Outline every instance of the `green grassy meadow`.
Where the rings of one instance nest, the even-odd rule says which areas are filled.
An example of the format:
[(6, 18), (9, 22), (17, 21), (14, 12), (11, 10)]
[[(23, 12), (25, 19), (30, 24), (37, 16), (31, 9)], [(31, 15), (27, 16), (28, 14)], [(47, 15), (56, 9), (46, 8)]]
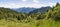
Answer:
[[(28, 14), (22, 13), (24, 14), (16, 12), (12, 10), (10, 10), (6, 8), (0, 8), (0, 27), (60, 27), (60, 4), (58, 2), (57, 5), (51, 8), (52, 9), (48, 11), (44, 14), (39, 13), (28, 15), (30, 14)], [(4, 11), (4, 9), (5, 9), (5, 10)]]

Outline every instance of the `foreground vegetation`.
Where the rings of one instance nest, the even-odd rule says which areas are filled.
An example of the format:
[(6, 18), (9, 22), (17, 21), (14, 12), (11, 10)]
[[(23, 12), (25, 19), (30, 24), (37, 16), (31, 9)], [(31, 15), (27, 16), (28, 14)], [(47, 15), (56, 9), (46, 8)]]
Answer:
[(60, 27), (60, 4), (58, 2), (57, 5), (51, 8), (52, 9), (46, 12), (44, 13), (46, 14), (44, 14), (39, 13), (41, 12), (32, 14), (20, 13), (16, 12), (7, 8), (0, 8), (0, 27)]

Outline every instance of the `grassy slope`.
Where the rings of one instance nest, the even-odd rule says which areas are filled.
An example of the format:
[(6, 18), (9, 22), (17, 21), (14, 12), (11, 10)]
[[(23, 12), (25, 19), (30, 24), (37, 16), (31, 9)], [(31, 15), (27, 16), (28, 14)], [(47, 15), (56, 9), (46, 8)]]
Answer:
[(51, 20), (37, 20), (39, 21), (35, 20), (29, 23), (23, 23), (25, 22), (22, 23), (10, 21), (6, 21), (3, 19), (1, 20), (0, 21), (0, 27), (60, 27), (60, 22), (56, 22)]
[[(4, 19), (0, 20), (0, 27), (60, 27), (60, 21), (57, 21), (53, 20), (50, 18), (51, 19), (47, 19), (37, 20), (32, 20), (31, 22), (25, 23), (26, 20), (21, 22), (20, 22), (15, 19), (15, 21), (7, 20), (7, 21)], [(47, 16), (49, 16), (48, 14)], [(47, 17), (46, 16), (46, 18), (47, 18)]]

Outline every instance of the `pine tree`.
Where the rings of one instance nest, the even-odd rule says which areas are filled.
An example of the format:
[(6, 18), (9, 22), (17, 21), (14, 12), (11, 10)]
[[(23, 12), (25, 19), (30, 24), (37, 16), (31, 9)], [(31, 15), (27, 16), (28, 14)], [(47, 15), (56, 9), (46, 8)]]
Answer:
[(60, 5), (59, 2), (57, 2), (56, 7)]

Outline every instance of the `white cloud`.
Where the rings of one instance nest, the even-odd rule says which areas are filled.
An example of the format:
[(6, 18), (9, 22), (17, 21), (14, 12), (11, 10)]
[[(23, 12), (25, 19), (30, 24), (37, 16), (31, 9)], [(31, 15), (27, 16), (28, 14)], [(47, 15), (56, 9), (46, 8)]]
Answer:
[(33, 2), (38, 3), (39, 3), (39, 0), (33, 0)]
[(24, 2), (28, 0), (22, 0)]
[(55, 3), (51, 3), (45, 4), (38, 4), (34, 3), (32, 4), (20, 3), (21, 4), (17, 3), (19, 4), (9, 3), (10, 4), (6, 3), (8, 4), (0, 4), (0, 7), (11, 8), (17, 8), (26, 7), (30, 7), (39, 8), (45, 6), (43, 7), (47, 6), (51, 6), (55, 5)]
[(9, 3), (11, 4), (0, 4), (0, 7), (11, 8), (16, 8), (21, 7), (17, 4)]

